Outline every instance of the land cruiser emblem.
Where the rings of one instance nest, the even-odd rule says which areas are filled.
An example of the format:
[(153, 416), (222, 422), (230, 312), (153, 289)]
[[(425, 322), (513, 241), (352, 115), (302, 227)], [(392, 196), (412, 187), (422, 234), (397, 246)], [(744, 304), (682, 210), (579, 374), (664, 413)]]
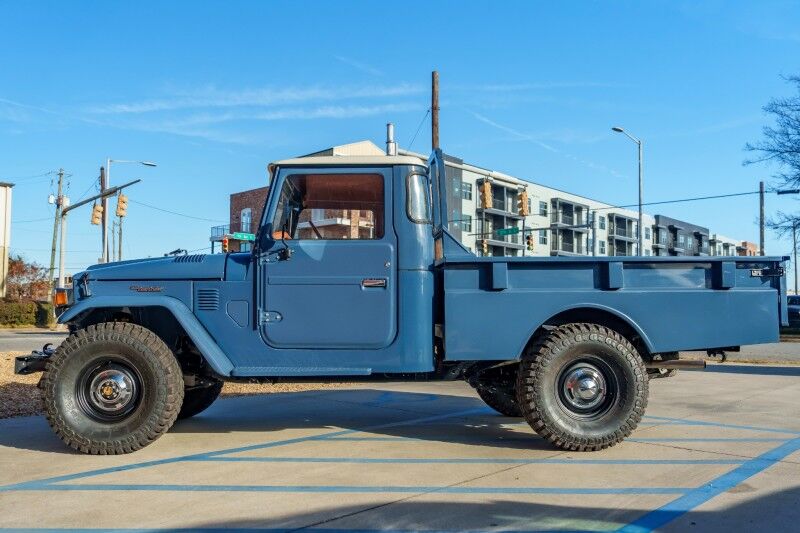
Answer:
[(164, 287), (154, 286), (140, 286), (134, 285), (129, 287), (131, 291), (147, 293), (148, 292), (162, 292)]

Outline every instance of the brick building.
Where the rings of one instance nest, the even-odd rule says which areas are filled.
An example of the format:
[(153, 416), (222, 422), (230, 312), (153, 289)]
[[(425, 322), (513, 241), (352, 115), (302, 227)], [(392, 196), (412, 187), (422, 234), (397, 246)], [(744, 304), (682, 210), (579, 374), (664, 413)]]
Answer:
[(212, 254), (216, 251), (216, 243), (219, 243), (220, 251), (223, 238), (228, 237), (229, 245), (229, 251), (249, 251), (252, 246), (252, 236), (257, 230), (269, 189), (268, 186), (230, 194), (230, 203), (229, 224), (212, 227), (210, 239), (212, 247)]

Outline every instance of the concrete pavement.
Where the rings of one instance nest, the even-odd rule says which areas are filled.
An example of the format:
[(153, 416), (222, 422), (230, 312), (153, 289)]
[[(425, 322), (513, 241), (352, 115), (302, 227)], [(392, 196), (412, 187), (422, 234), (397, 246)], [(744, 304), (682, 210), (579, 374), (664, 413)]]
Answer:
[(326, 531), (375, 530), (541, 530), (702, 531), (788, 530), (800, 521), (800, 421), (795, 399), (800, 395), (800, 367), (713, 365), (705, 372), (680, 372), (675, 378), (652, 381), (647, 418), (628, 441), (604, 452), (579, 453), (555, 451), (518, 420), (492, 413), (463, 383), (407, 383), (351, 386), (343, 389), (220, 400), (203, 415), (179, 423), (155, 444), (133, 455), (91, 458), (68, 451), (51, 433), (42, 417), (0, 420), (0, 528), (108, 529), (259, 528), (279, 531), (301, 529)]

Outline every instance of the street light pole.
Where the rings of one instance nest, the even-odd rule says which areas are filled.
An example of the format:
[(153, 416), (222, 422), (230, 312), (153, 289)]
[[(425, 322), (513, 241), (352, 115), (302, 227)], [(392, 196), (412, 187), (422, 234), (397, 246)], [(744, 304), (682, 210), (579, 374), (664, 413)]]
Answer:
[[(107, 197), (103, 197), (102, 202), (103, 207), (102, 220), (102, 262), (107, 264), (110, 253), (108, 242), (108, 234), (109, 230), (108, 223), (109, 219), (107, 205)], [(107, 158), (107, 163), (104, 176), (105, 178), (104, 183), (101, 183), (101, 193), (110, 188), (110, 172), (112, 163), (134, 163), (149, 167), (155, 167), (158, 165), (151, 161), (123, 160), (118, 160)]]
[(622, 133), (638, 145), (638, 150), (638, 233), (638, 255), (644, 255), (644, 242), (643, 213), (642, 209), (643, 201), (643, 142), (630, 134), (622, 128), (616, 126), (611, 128), (613, 132)]

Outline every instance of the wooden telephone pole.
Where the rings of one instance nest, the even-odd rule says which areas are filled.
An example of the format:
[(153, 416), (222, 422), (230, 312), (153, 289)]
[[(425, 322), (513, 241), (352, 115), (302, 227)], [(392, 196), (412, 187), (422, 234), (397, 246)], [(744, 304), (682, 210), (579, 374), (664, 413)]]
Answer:
[(432, 150), (439, 149), (439, 78), (438, 71), (432, 71), (432, 89), (431, 94), (432, 98), (431, 107), (432, 145)]

